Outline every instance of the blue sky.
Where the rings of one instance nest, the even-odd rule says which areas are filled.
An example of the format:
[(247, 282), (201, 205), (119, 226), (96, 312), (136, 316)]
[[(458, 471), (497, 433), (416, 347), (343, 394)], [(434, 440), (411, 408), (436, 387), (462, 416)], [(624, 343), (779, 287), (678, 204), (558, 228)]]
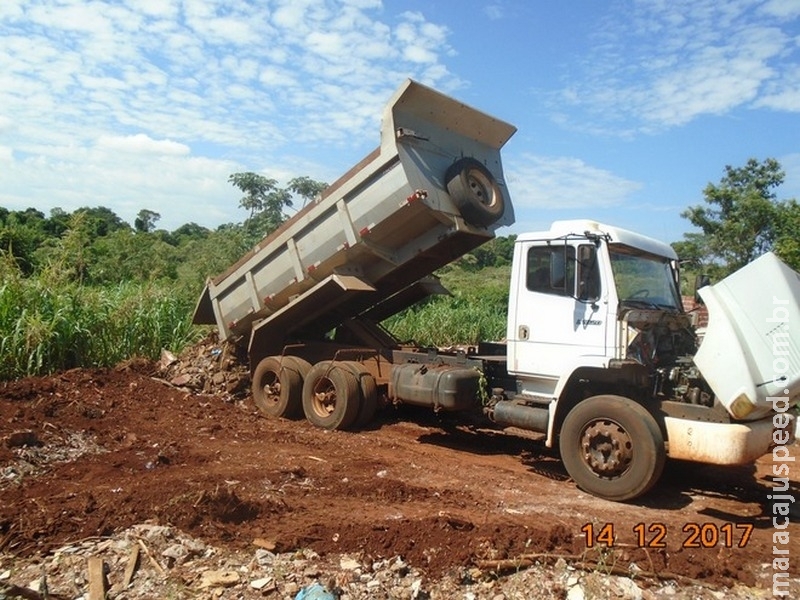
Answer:
[(77, 0), (1, 0), (0, 5), (0, 206), (16, 210), (33, 206), (48, 214), (53, 207), (107, 206), (131, 223), (141, 208), (161, 213), (160, 228), (173, 229), (189, 221), (212, 228), (247, 217), (238, 204), (240, 193), (226, 181), (230, 173), (253, 170), (283, 182), (301, 174), (330, 183), (378, 145), (381, 108), (405, 77), (412, 77), (515, 125), (519, 130), (502, 151), (507, 179), (518, 221), (502, 234), (547, 228), (555, 219), (587, 217), (631, 228), (670, 243), (692, 229), (680, 212), (701, 201), (705, 184), (720, 182), (725, 165), (742, 166), (750, 158), (777, 158), (788, 175), (777, 196), (800, 198), (800, 3), (796, 0), (560, 0), (459, 0), (230, 0), (223, 2), (183, 0), (95, 1)]

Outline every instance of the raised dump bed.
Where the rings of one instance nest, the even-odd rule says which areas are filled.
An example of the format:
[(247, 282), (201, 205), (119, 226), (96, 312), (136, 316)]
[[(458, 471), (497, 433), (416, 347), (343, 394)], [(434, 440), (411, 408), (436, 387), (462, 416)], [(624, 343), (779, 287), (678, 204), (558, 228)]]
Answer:
[(380, 146), (324, 191), (321, 197), (296, 214), (223, 274), (208, 281), (194, 313), (195, 324), (216, 324), (221, 338), (249, 345), (252, 359), (276, 352), (292, 338), (319, 339), (336, 326), (367, 311), (385, 316), (425, 294), (426, 286), (410, 287), (430, 273), (492, 238), (497, 227), (513, 224), (514, 216), (501, 165), (500, 149), (515, 131), (513, 126), (476, 110), (409, 79), (395, 93), (384, 110)]

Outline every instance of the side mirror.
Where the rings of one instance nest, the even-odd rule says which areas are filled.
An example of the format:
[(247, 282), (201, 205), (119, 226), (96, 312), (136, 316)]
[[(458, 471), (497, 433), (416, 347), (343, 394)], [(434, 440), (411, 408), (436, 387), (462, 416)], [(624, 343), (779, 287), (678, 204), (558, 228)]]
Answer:
[(700, 305), (704, 304), (699, 294), (699, 289), (706, 286), (710, 285), (710, 278), (706, 274), (702, 274), (695, 277), (694, 291), (694, 295), (695, 303)]

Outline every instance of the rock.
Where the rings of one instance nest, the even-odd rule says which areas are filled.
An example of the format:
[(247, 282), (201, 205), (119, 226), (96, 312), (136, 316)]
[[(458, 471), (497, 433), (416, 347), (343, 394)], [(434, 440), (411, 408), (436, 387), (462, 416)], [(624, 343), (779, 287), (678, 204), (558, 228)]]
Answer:
[(10, 448), (18, 448), (27, 446), (30, 447), (42, 445), (35, 432), (30, 430), (25, 430), (23, 431), (15, 431), (8, 435), (5, 440), (6, 446)]
[(229, 587), (239, 583), (239, 576), (237, 572), (228, 570), (222, 571), (209, 570), (202, 573), (201, 576), (201, 589), (205, 589), (215, 587)]
[(262, 590), (272, 583), (273, 585), (275, 580), (271, 577), (266, 577), (257, 579), (250, 582), (250, 586), (257, 590)]
[(585, 595), (584, 590), (580, 584), (576, 583), (576, 584), (570, 587), (566, 596), (566, 600), (585, 600)]
[(165, 549), (161, 554), (168, 559), (168, 566), (171, 567), (182, 564), (187, 559), (189, 552), (185, 546), (181, 544), (173, 544)]
[(160, 360), (160, 365), (162, 369), (166, 369), (178, 361), (178, 358), (171, 352), (162, 348)]
[(263, 567), (267, 567), (273, 564), (277, 555), (267, 550), (261, 549), (257, 549), (255, 555), (255, 559), (259, 566)]
[(171, 384), (179, 387), (186, 386), (192, 379), (191, 375), (187, 374), (188, 373), (184, 373), (172, 378), (170, 381)]
[(353, 571), (359, 569), (361, 565), (358, 561), (352, 558), (344, 556), (340, 560), (340, 567), (345, 570)]
[(261, 538), (257, 538), (253, 540), (253, 544), (259, 548), (264, 549), (271, 552), (275, 550), (277, 544), (272, 540)]
[(616, 585), (618, 589), (617, 597), (618, 597), (624, 600), (642, 600), (642, 589), (632, 580), (627, 578), (619, 577), (616, 582)]

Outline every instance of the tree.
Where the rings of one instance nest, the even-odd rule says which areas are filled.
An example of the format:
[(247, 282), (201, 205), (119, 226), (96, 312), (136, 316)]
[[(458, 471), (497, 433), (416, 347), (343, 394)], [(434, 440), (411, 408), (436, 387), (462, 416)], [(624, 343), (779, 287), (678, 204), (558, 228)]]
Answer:
[(134, 227), (137, 232), (142, 232), (147, 233), (153, 231), (156, 222), (161, 218), (161, 214), (148, 209), (143, 209), (139, 211), (134, 222)]
[(786, 202), (780, 207), (778, 219), (776, 240), (774, 250), (787, 264), (797, 271), (800, 271), (800, 240), (799, 236), (800, 228), (800, 204), (794, 198)]
[(328, 187), (327, 183), (314, 180), (306, 176), (300, 176), (292, 179), (288, 182), (287, 189), (293, 193), (303, 198), (303, 207), (308, 202), (313, 200), (317, 197)]
[(725, 175), (717, 186), (709, 183), (703, 192), (706, 204), (689, 207), (682, 215), (703, 232), (686, 235), (681, 250), (687, 251), (703, 264), (717, 266), (722, 276), (743, 266), (766, 251), (774, 249), (776, 242), (780, 235), (780, 216), (788, 210), (787, 203), (778, 201), (774, 190), (783, 182), (785, 176), (777, 160), (769, 158), (761, 162), (751, 158), (744, 167), (737, 168), (725, 166)]
[(104, 236), (121, 229), (130, 229), (130, 225), (123, 220), (110, 209), (106, 207), (101, 206), (99, 207), (83, 207), (76, 210), (71, 216), (81, 213), (86, 215), (85, 223), (91, 240)]
[(240, 199), (239, 206), (251, 212), (245, 223), (245, 227), (250, 235), (259, 239), (277, 228), (285, 219), (284, 208), (292, 206), (291, 193), (286, 189), (278, 188), (276, 180), (253, 172), (232, 173), (227, 180), (246, 194)]
[(37, 248), (50, 237), (45, 226), (47, 222), (43, 213), (35, 208), (29, 208), (23, 211), (10, 211), (3, 209), (0, 222), (0, 249), (8, 253), (16, 262), (21, 272), (26, 275), (32, 274), (37, 265), (37, 261), (34, 255)]

